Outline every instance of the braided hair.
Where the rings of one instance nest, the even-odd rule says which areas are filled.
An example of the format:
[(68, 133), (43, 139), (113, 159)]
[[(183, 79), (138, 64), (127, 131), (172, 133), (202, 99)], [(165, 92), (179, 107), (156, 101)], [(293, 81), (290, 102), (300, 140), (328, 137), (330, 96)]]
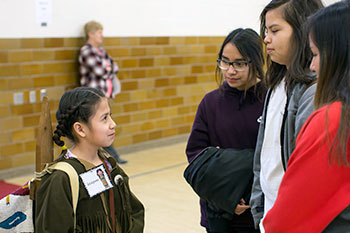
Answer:
[[(72, 90), (65, 92), (62, 96), (60, 100), (58, 109), (56, 113), (56, 118), (58, 123), (54, 132), (53, 140), (57, 145), (61, 147), (65, 144), (61, 137), (66, 137), (74, 143), (79, 141), (73, 133), (73, 126), (75, 122), (80, 122), (88, 124), (89, 118), (94, 115), (95, 111), (95, 105), (99, 103), (101, 99), (105, 97), (104, 93), (98, 89), (86, 87), (79, 87)], [(62, 152), (65, 154), (66, 151)]]

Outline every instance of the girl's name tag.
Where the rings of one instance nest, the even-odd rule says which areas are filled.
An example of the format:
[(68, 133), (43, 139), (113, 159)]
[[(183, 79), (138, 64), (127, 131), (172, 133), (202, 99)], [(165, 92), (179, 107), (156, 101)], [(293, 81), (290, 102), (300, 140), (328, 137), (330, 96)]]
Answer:
[(86, 189), (87, 189), (90, 198), (109, 189), (113, 187), (113, 185), (102, 163), (101, 165), (100, 165), (80, 174), (80, 176)]

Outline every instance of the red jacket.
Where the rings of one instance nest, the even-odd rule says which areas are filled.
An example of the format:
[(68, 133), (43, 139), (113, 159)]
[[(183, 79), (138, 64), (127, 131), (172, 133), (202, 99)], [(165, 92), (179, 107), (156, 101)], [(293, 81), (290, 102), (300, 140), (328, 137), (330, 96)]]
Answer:
[[(337, 216), (347, 207), (350, 205), (350, 167), (341, 166), (334, 162), (330, 163), (329, 156), (330, 147), (339, 127), (341, 110), (341, 103), (337, 102), (330, 105), (325, 106), (312, 114), (306, 122), (301, 130), (296, 142), (296, 147), (288, 163), (288, 167), (280, 186), (277, 199), (273, 207), (267, 214), (263, 222), (266, 233), (291, 233), (296, 232), (318, 233), (323, 231), (332, 221)], [(346, 154), (350, 159), (350, 151)]]

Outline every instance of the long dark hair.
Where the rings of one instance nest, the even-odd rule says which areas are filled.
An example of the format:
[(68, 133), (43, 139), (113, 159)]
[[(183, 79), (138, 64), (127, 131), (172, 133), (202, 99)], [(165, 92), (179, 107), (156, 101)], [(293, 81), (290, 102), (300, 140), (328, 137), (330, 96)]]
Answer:
[(315, 108), (318, 109), (324, 105), (332, 103), (339, 100), (342, 104), (340, 121), (340, 125), (335, 139), (331, 148), (330, 154), (337, 155), (338, 161), (350, 167), (350, 164), (346, 157), (347, 147), (349, 138), (350, 126), (350, 32), (349, 28), (350, 18), (350, 1), (346, 0), (334, 4), (321, 10), (311, 17), (308, 22), (307, 27), (310, 36), (315, 45), (318, 49), (320, 54), (319, 73), (318, 81), (315, 98)]
[[(264, 64), (263, 43), (261, 39), (257, 33), (253, 30), (249, 28), (245, 29), (239, 28), (232, 31), (225, 39), (218, 54), (218, 58), (221, 59), (225, 45), (229, 43), (236, 46), (238, 50), (245, 59), (251, 61), (249, 65), (249, 76), (247, 82), (245, 86), (245, 92), (250, 88), (250, 84), (253, 83), (255, 88), (257, 83), (256, 80), (257, 76), (260, 80), (264, 80), (264, 72), (263, 68)], [(217, 83), (220, 85), (222, 84), (224, 80), (223, 75), (221, 70), (217, 65), (215, 75)]]
[(69, 91), (65, 92), (62, 96), (60, 100), (58, 109), (56, 113), (56, 118), (58, 123), (54, 132), (53, 141), (59, 146), (64, 146), (64, 142), (60, 137), (66, 137), (74, 143), (79, 142), (73, 132), (73, 126), (75, 122), (89, 123), (89, 118), (95, 114), (95, 107), (105, 96), (103, 92), (97, 89), (93, 88), (84, 87), (80, 87)]
[(285, 77), (287, 91), (291, 89), (295, 83), (301, 83), (310, 84), (314, 79), (314, 75), (310, 72), (309, 68), (312, 58), (312, 54), (308, 44), (308, 39), (306, 33), (304, 33), (302, 25), (307, 21), (307, 17), (311, 15), (323, 7), (321, 0), (272, 0), (263, 10), (260, 16), (260, 34), (262, 39), (265, 39), (266, 22), (265, 18), (268, 11), (281, 7), (282, 7), (282, 16), (287, 23), (292, 27), (293, 31), (291, 42), (291, 46), (294, 51), (289, 69), (287, 70), (286, 66), (272, 61), (268, 55), (267, 62), (266, 83), (269, 88), (274, 89), (282, 80)]

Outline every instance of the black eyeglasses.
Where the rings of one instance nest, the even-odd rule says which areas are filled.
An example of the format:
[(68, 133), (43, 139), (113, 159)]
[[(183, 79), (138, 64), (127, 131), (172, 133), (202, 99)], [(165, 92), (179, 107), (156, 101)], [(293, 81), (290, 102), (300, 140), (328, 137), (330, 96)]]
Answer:
[(245, 71), (247, 68), (249, 63), (251, 63), (251, 61), (235, 61), (231, 62), (220, 59), (217, 59), (217, 63), (218, 67), (222, 70), (228, 70), (231, 65), (236, 71)]

